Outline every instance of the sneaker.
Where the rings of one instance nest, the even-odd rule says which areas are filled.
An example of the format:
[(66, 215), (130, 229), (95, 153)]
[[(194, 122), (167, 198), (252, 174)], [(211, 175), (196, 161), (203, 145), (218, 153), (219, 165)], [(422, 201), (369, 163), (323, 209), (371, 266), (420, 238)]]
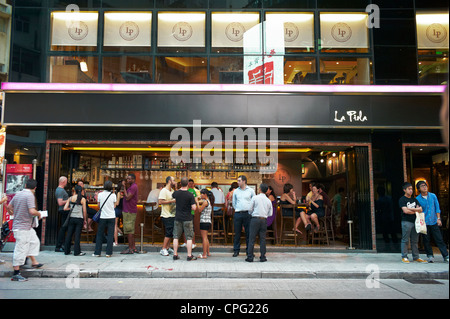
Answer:
[(430, 257), (428, 257), (427, 260), (428, 263), (434, 263), (434, 257), (432, 256)]
[(168, 250), (166, 249), (162, 249), (160, 252), (161, 255), (164, 256), (169, 256)]
[(196, 246), (196, 244), (192, 244), (192, 248), (193, 250)]
[(247, 262), (253, 262), (253, 259), (248, 257), (244, 260)]
[(186, 247), (186, 243), (184, 243), (179, 246), (181, 247)]
[(449, 256), (448, 256), (444, 258), (444, 262), (449, 263)]
[(92, 257), (100, 257), (100, 255), (94, 254), (92, 254)]
[(0, 264), (4, 264), (6, 262), (4, 260), (0, 259)]
[(16, 281), (21, 282), (28, 281), (28, 279), (23, 277), (21, 274), (16, 274), (18, 275), (14, 275), (11, 277), (11, 281)]
[(411, 262), (407, 259), (409, 258), (404, 257), (406, 258), (402, 258), (402, 262), (405, 263), (409, 264)]
[(413, 261), (420, 263), (427, 263), (427, 261), (420, 258), (416, 259)]
[(187, 261), (196, 260), (197, 260), (197, 257), (196, 257), (192, 255), (193, 256), (189, 256), (187, 257)]
[(174, 255), (173, 258), (173, 260), (177, 260), (181, 258), (177, 255)]
[(174, 250), (170, 248), (167, 249), (169, 250), (167, 250), (169, 254), (173, 254), (174, 252)]
[(83, 256), (87, 254), (83, 252), (82, 252), (81, 252), (78, 254), (73, 256)]

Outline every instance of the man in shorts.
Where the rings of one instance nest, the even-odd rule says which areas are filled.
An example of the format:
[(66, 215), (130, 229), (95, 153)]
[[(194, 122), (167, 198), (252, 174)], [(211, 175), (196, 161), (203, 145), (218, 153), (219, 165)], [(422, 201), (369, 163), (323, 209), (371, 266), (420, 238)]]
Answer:
[(137, 184), (135, 183), (136, 179), (135, 175), (131, 173), (127, 176), (126, 185), (124, 180), (123, 182), (124, 187), (123, 216), (123, 229), (124, 235), (127, 235), (128, 243), (128, 248), (120, 253), (123, 254), (132, 254), (138, 252), (135, 246), (135, 240), (134, 236), (135, 232), (135, 227), (137, 212), (138, 190)]
[(40, 241), (33, 227), (33, 220), (35, 216), (41, 219), (41, 214), (36, 208), (35, 192), (37, 184), (36, 180), (30, 178), (26, 183), (25, 188), (20, 192), (16, 194), (9, 204), (7, 208), (10, 215), (14, 216), (12, 228), (16, 241), (13, 256), (13, 266), (14, 272), (11, 278), (12, 281), (26, 281), (28, 280), (20, 275), (20, 267), (25, 264), (26, 258), (30, 258), (32, 264), (32, 268), (39, 268), (43, 266), (36, 259), (40, 250)]
[(161, 207), (161, 219), (163, 223), (165, 230), (165, 235), (162, 248), (160, 254), (164, 256), (169, 256), (169, 253), (173, 253), (173, 251), (170, 247), (170, 241), (173, 237), (173, 231), (175, 219), (175, 199), (173, 198), (174, 188), (176, 184), (174, 179), (171, 175), (166, 178), (166, 187), (162, 188), (159, 194), (158, 200)]
[(194, 196), (188, 190), (188, 178), (184, 177), (181, 180), (181, 189), (174, 192), (172, 196), (176, 201), (176, 210), (173, 237), (174, 254), (173, 259), (175, 260), (179, 259), (178, 252), (178, 241), (184, 231), (184, 233), (186, 238), (188, 255), (187, 258), (188, 261), (198, 259), (192, 255), (192, 240), (194, 236), (193, 217), (191, 213), (192, 210), (196, 211), (196, 202)]

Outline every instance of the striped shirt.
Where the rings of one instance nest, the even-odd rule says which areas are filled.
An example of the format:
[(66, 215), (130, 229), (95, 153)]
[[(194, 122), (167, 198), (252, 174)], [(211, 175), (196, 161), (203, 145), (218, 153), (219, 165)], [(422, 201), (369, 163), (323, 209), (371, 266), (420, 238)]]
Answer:
[(13, 224), (12, 231), (21, 230), (29, 230), (32, 228), (32, 224), (34, 216), (29, 213), (29, 208), (36, 208), (36, 204), (35, 197), (31, 190), (25, 189), (20, 192), (16, 194), (13, 198), (10, 203), (13, 209)]
[(207, 200), (208, 205), (205, 207), (201, 213), (200, 218), (200, 223), (210, 223), (212, 222), (211, 218), (211, 214), (212, 208), (209, 200)]

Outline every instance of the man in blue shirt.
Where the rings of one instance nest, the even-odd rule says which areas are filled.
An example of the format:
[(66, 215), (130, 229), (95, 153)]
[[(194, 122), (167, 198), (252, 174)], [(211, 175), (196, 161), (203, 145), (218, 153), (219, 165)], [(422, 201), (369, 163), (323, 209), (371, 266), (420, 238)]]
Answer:
[(419, 181), (416, 186), (417, 190), (421, 193), (416, 197), (423, 209), (425, 216), (425, 220), (427, 227), (427, 234), (423, 236), (424, 241), (424, 245), (428, 260), (430, 263), (434, 262), (434, 256), (430, 241), (432, 236), (444, 259), (447, 263), (449, 260), (449, 255), (445, 244), (443, 240), (440, 228), (442, 225), (440, 214), (441, 213), (439, 203), (435, 194), (428, 191), (428, 184), (424, 181)]
[(255, 194), (254, 190), (247, 186), (247, 180), (246, 176), (242, 175), (237, 180), (239, 187), (233, 191), (232, 204), (235, 211), (234, 218), (234, 233), (235, 231), (234, 240), (234, 252), (233, 257), (238, 257), (240, 250), (240, 239), (243, 226), (245, 230), (246, 240), (246, 250), (248, 251), (249, 244), (250, 224), (251, 216), (249, 213), (251, 206), (251, 199)]

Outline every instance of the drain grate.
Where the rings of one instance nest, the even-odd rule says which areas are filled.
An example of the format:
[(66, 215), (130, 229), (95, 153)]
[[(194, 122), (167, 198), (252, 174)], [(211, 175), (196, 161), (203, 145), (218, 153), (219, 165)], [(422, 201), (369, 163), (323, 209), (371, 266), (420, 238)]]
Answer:
[(435, 280), (429, 279), (403, 279), (406, 281), (412, 284), (425, 284), (438, 285), (442, 285), (444, 284), (440, 282)]
[(112, 296), (108, 299), (129, 299), (132, 297), (130, 296)]

